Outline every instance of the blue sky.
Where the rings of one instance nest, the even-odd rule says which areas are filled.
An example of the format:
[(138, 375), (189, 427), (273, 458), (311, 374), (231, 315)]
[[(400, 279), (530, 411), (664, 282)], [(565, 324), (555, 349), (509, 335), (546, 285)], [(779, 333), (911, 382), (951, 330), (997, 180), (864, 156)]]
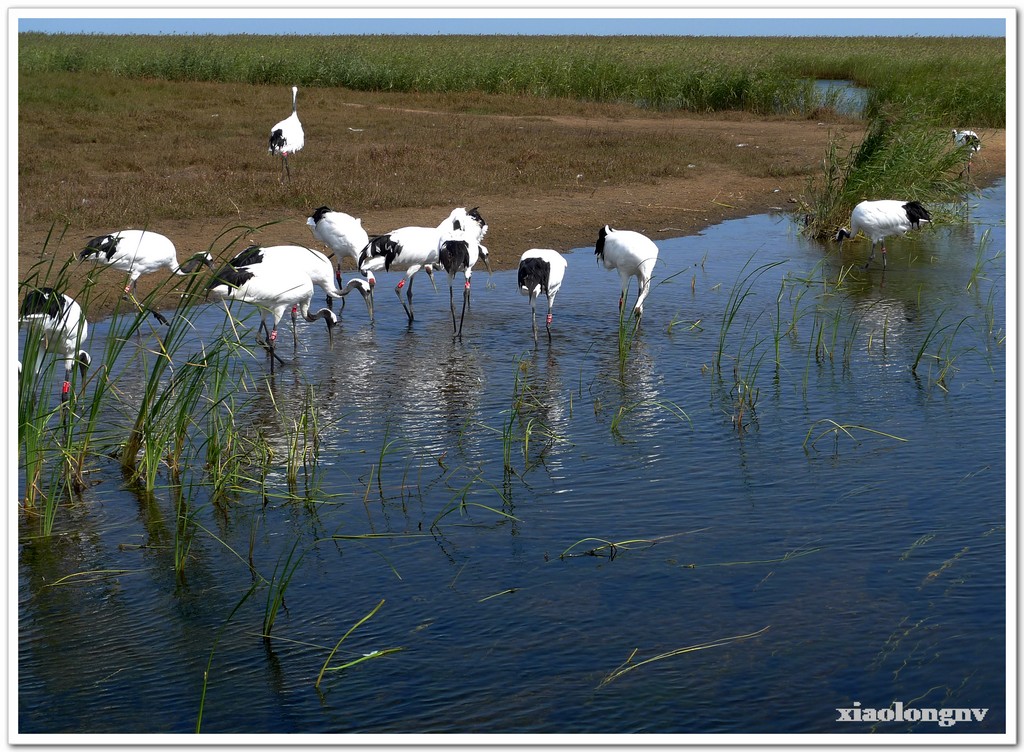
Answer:
[[(18, 20), (18, 30), (54, 33), (221, 34), (375, 34), (398, 33), (435, 34), (614, 34), (848, 36), (1005, 36), (1007, 18), (979, 12), (976, 17), (948, 17), (951, 11), (912, 9), (890, 12), (891, 17), (815, 18), (812, 10), (790, 18), (757, 18), (758, 10), (736, 8), (732, 18), (680, 17), (686, 10), (663, 9), (662, 18), (596, 18), (598, 14), (610, 16), (618, 12), (613, 9), (593, 9), (581, 15), (571, 10), (559, 17), (541, 18), (536, 10), (495, 9), (481, 15), (479, 8), (472, 12), (479, 17), (466, 19), (467, 11), (449, 9), (433, 11), (396, 8), (391, 12), (406, 17), (394, 19), (371, 18), (364, 11), (361, 18), (340, 17), (346, 10), (309, 10), (304, 18), (268, 18), (275, 12), (268, 9), (225, 9), (224, 17), (190, 18), (181, 16), (190, 10), (176, 11), (165, 9), (162, 17), (133, 9), (112, 9), (106, 12), (110, 18), (85, 17), (94, 13), (64, 9), (64, 18), (58, 10), (12, 9)], [(503, 13), (524, 13), (519, 17), (499, 17)], [(445, 17), (445, 13), (458, 13), (459, 17)]]

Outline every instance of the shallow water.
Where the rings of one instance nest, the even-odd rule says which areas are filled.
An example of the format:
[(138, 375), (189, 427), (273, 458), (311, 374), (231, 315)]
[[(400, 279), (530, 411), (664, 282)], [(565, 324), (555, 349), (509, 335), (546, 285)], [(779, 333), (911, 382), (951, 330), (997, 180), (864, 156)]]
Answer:
[(869, 89), (858, 86), (849, 80), (814, 79), (814, 87), (816, 92), (825, 102), (835, 96), (835, 111), (841, 115), (862, 116), (868, 101)]
[[(114, 462), (96, 461), (83, 496), (63, 511), (55, 537), (33, 537), (29, 523), (22, 523), (19, 566), (18, 730), (22, 733), (185, 734), (194, 730), (210, 662), (201, 729), (207, 733), (957, 733), (1005, 730), (1005, 190), (1000, 183), (971, 204), (971, 224), (928, 229), (889, 244), (889, 269), (849, 267), (864, 263), (867, 243), (845, 244), (843, 253), (801, 237), (786, 217), (755, 216), (664, 242), (644, 320), (626, 356), (619, 359), (616, 306), (619, 276), (596, 265), (591, 248), (570, 253), (566, 281), (554, 307), (553, 341), (533, 346), (527, 302), (515, 289), (515, 272), (476, 273), (462, 341), (453, 341), (445, 278), (416, 280), (416, 322), (410, 328), (390, 289), (396, 274), (377, 278), (376, 325), (356, 298), (346, 308), (331, 350), (322, 323), (298, 324), (300, 341), (292, 363), (267, 380), (263, 356), (239, 356), (257, 383), (259, 402), (240, 406), (238, 421), (258, 426), (276, 453), (267, 478), (265, 499), (258, 492), (213, 504), (202, 486), (189, 489), (198, 525), (182, 581), (174, 575), (175, 503), (166, 487), (151, 496), (127, 490)], [(984, 720), (941, 729), (931, 722), (836, 723), (837, 707), (989, 708)], [(289, 489), (282, 460), (311, 385), (320, 439), (317, 465)], [(300, 555), (268, 643), (260, 637), (269, 591), (253, 582), (247, 558), (267, 582), (286, 571), (289, 552)], [(371, 652), (402, 649), (336, 672), (314, 685), (330, 652), (354, 624), (384, 601), (329, 661), (335, 667)], [(225, 312), (214, 304), (196, 311), (196, 342), (224, 330)], [(138, 363), (124, 364), (120, 384), (126, 396), (147, 373)], [(111, 322), (95, 322), (91, 352), (100, 352)], [(131, 419), (115, 407), (104, 429), (115, 434)], [(504, 471), (502, 429), (510, 424), (510, 472)], [(283, 324), (279, 348), (292, 360), (289, 333)], [(633, 670), (609, 677), (632, 657)], [(201, 461), (187, 475), (202, 478)]]

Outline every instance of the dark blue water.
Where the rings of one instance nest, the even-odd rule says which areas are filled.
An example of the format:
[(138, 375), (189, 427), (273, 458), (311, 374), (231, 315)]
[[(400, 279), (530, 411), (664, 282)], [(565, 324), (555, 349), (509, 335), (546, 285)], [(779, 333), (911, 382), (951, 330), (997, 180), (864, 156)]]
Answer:
[[(21, 734), (728, 734), (994, 733), (1006, 730), (1006, 193), (1001, 183), (971, 205), (971, 224), (930, 228), (889, 244), (889, 269), (863, 271), (867, 242), (846, 243), (842, 253), (799, 236), (789, 219), (767, 215), (727, 222), (694, 237), (663, 241), (654, 288), (635, 339), (619, 357), (616, 275), (596, 265), (591, 248), (570, 253), (565, 285), (556, 300), (552, 342), (533, 346), (527, 300), (515, 288), (515, 271), (476, 275), (462, 342), (452, 342), (446, 286), (435, 294), (421, 274), (416, 283), (416, 322), (410, 329), (390, 286), (398, 279), (378, 278), (375, 326), (357, 300), (348, 305), (330, 350), (322, 323), (301, 324), (295, 361), (269, 378), (262, 354), (237, 355), (237, 420), (274, 450), (266, 479), (248, 469), (247, 490), (214, 502), (204, 482), (203, 422), (184, 473), (193, 535), (183, 577), (174, 575), (176, 500), (165, 470), (154, 493), (130, 492), (115, 461), (96, 456), (80, 498), (60, 509), (56, 535), (41, 539), (24, 515), (18, 540), (18, 730)], [(931, 722), (837, 722), (837, 708), (988, 708), (984, 719), (942, 728)], [(116, 443), (150, 362), (137, 353), (153, 345), (143, 337), (112, 367), (122, 396), (110, 403), (103, 440)], [(288, 450), (300, 419), (314, 413), (319, 443), (309, 468), (286, 480)], [(194, 342), (183, 353), (225, 332), (223, 309), (211, 304), (196, 310)], [(261, 637), (272, 581), (291, 574), (269, 641)], [(314, 687), (325, 661), (346, 632), (378, 604), (381, 608), (345, 638), (328, 665), (398, 649), (327, 673)], [(89, 349), (98, 354), (111, 322), (95, 322)], [(250, 345), (255, 319), (236, 308)], [(282, 327), (282, 352), (291, 360), (291, 335)]]

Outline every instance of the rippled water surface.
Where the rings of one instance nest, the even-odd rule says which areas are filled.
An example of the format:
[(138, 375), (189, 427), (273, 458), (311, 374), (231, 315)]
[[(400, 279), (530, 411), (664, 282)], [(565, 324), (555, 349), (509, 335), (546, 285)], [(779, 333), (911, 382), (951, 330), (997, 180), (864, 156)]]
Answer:
[[(595, 264), (592, 248), (570, 253), (566, 281), (555, 305), (553, 342), (533, 347), (527, 300), (517, 294), (514, 271), (474, 275), (472, 305), (461, 342), (452, 340), (446, 279), (435, 293), (422, 273), (415, 282), (417, 321), (410, 328), (391, 289), (397, 274), (378, 276), (375, 325), (357, 299), (350, 299), (330, 350), (323, 324), (301, 322), (295, 359), (269, 379), (263, 356), (237, 355), (249, 376), (235, 421), (274, 450), (265, 478), (251, 468), (243, 492), (214, 502), (203, 480), (203, 447), (195, 448), (179, 495), (162, 472), (154, 495), (127, 490), (115, 460), (97, 456), (90, 466), (88, 485), (45, 540), (23, 519), (18, 552), (18, 730), (22, 733), (1000, 733), (1005, 728), (1005, 192), (1000, 184), (971, 202), (971, 223), (931, 228), (889, 244), (889, 270), (862, 270), (866, 242), (847, 243), (840, 258), (835, 248), (802, 239), (786, 217), (754, 216), (665, 242), (640, 331), (620, 355), (616, 303), (619, 277)], [(944, 729), (928, 722), (837, 723), (837, 707), (989, 708), (985, 718)], [(103, 419), (106, 436), (128, 429), (143, 360), (115, 364), (120, 396)], [(289, 450), (303, 416), (315, 416), (314, 462), (290, 484), (285, 476)], [(224, 308), (208, 304), (195, 311), (195, 340), (183, 352), (226, 332)], [(174, 574), (179, 507), (192, 534), (182, 578)], [(282, 581), (287, 586), (268, 641), (263, 639), (264, 617)], [(100, 354), (111, 322), (95, 322), (89, 349)], [(242, 340), (251, 344), (253, 319), (240, 307)], [(293, 358), (289, 327), (281, 325), (283, 355)]]

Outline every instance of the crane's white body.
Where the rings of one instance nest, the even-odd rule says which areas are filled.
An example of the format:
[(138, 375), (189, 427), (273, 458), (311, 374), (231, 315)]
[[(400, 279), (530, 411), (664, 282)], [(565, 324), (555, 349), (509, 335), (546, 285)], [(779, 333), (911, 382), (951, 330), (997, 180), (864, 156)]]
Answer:
[[(261, 313), (260, 331), (266, 332), (268, 337), (267, 348), (271, 356), (271, 371), (273, 366), (278, 325), (287, 308), (293, 307), (293, 322), (296, 309), (308, 321), (312, 322), (322, 318), (327, 322), (329, 337), (333, 326), (337, 323), (337, 317), (330, 309), (324, 308), (311, 315), (309, 309), (313, 294), (313, 282), (305, 271), (285, 264), (273, 263), (258, 263), (239, 267), (225, 266), (218, 272), (207, 288), (209, 294), (224, 301), (234, 300), (254, 305)], [(269, 314), (274, 322), (272, 328), (268, 327), (266, 321)]]
[(624, 230), (615, 230), (606, 225), (601, 229), (595, 249), (595, 254), (608, 270), (618, 270), (622, 284), (619, 305), (620, 311), (624, 305), (630, 279), (636, 277), (638, 284), (638, 297), (632, 313), (639, 319), (643, 312), (643, 304), (650, 291), (651, 280), (658, 257), (658, 248), (654, 242), (639, 232)]
[(965, 171), (970, 175), (971, 162), (975, 153), (980, 152), (981, 148), (981, 143), (980, 138), (977, 133), (971, 130), (961, 130), (953, 129), (952, 134), (955, 147), (960, 148), (967, 147), (967, 151), (965, 163)]
[[(175, 247), (172, 241), (164, 235), (146, 230), (128, 229), (93, 238), (79, 254), (80, 260), (90, 260), (128, 273), (128, 280), (124, 289), (125, 296), (133, 301), (139, 309), (144, 309), (137, 299), (137, 282), (140, 276), (165, 269), (176, 275), (185, 276), (192, 273), (201, 265), (212, 267), (214, 258), (208, 253), (197, 253), (184, 264), (179, 264)], [(167, 324), (167, 319), (153, 309), (152, 314), (162, 323)]]
[(83, 374), (91, 363), (91, 356), (81, 346), (88, 334), (88, 324), (81, 306), (72, 298), (51, 288), (45, 287), (29, 291), (19, 310), (19, 324), (35, 330), (41, 339), (34, 366), (34, 373), (38, 374), (41, 370), (45, 352), (55, 353), (64, 364), (65, 374), (61, 395), (63, 401), (68, 398), (70, 387), (70, 372), (77, 362)]
[(897, 200), (877, 200), (873, 201), (863, 201), (856, 205), (851, 214), (850, 228), (841, 228), (836, 237), (840, 244), (846, 238), (856, 237), (858, 233), (863, 233), (871, 242), (871, 250), (865, 269), (874, 257), (875, 245), (880, 243), (883, 256), (883, 268), (886, 264), (887, 251), (884, 242), (887, 237), (905, 235), (909, 230), (918, 228), (921, 222), (931, 221), (927, 211), (916, 202)]
[(954, 129), (952, 132), (955, 146), (960, 147), (969, 146), (969, 153), (978, 153), (981, 149), (980, 138), (977, 133), (972, 130), (958, 130)]
[[(328, 206), (321, 206), (307, 220), (307, 224), (316, 239), (327, 246), (338, 257), (348, 256), (358, 263), (360, 253), (369, 242), (369, 235), (362, 226), (360, 219), (343, 212), (331, 210)], [(371, 284), (376, 283), (372, 273), (368, 273), (367, 278)]]
[(229, 264), (236, 268), (258, 264), (269, 265), (283, 265), (292, 270), (300, 270), (308, 275), (313, 285), (321, 288), (328, 297), (328, 306), (335, 297), (343, 300), (351, 291), (356, 290), (365, 299), (371, 320), (373, 315), (370, 283), (361, 279), (353, 279), (345, 286), (341, 287), (340, 269), (336, 270), (327, 256), (320, 252), (300, 245), (279, 245), (275, 246), (251, 246), (231, 260)]
[[(475, 209), (468, 211), (462, 207), (453, 210), (447, 218), (434, 228), (415, 226), (403, 227), (372, 239), (360, 252), (358, 260), (358, 269), (367, 276), (370, 272), (389, 271), (392, 267), (405, 268), (405, 276), (398, 283), (395, 292), (406, 311), (410, 323), (415, 319), (412, 304), (412, 284), (414, 276), (420, 269), (424, 269), (433, 283), (432, 270), (439, 260), (438, 251), (443, 236), (455, 230), (457, 225), (479, 244), (487, 230), (487, 226)], [(407, 282), (409, 287), (406, 291), (407, 304), (400, 293)], [(480, 254), (488, 265), (486, 249), (480, 246)]]
[(533, 334), (536, 343), (537, 337), (536, 312), (536, 298), (543, 292), (547, 300), (547, 310), (546, 325), (549, 342), (551, 341), (551, 326), (553, 319), (553, 305), (555, 297), (561, 286), (568, 261), (559, 253), (551, 249), (530, 249), (522, 254), (519, 265), (517, 279), (520, 293), (529, 297), (532, 312)]
[(165, 269), (176, 275), (188, 275), (200, 264), (211, 265), (213, 260), (209, 253), (196, 254), (186, 265), (179, 264), (175, 247), (172, 241), (164, 235), (152, 231), (128, 229), (93, 238), (79, 254), (80, 259), (89, 259), (125, 272), (130, 276), (124, 292), (134, 294), (138, 277)]
[(281, 179), (284, 180), (286, 173), (290, 181), (290, 171), (287, 160), (288, 155), (300, 151), (304, 146), (304, 132), (297, 113), (297, 86), (292, 86), (292, 100), (293, 106), (291, 115), (285, 119), (277, 123), (271, 128), (269, 142), (269, 152), (274, 155), (281, 156), (283, 165), (282, 175)]

